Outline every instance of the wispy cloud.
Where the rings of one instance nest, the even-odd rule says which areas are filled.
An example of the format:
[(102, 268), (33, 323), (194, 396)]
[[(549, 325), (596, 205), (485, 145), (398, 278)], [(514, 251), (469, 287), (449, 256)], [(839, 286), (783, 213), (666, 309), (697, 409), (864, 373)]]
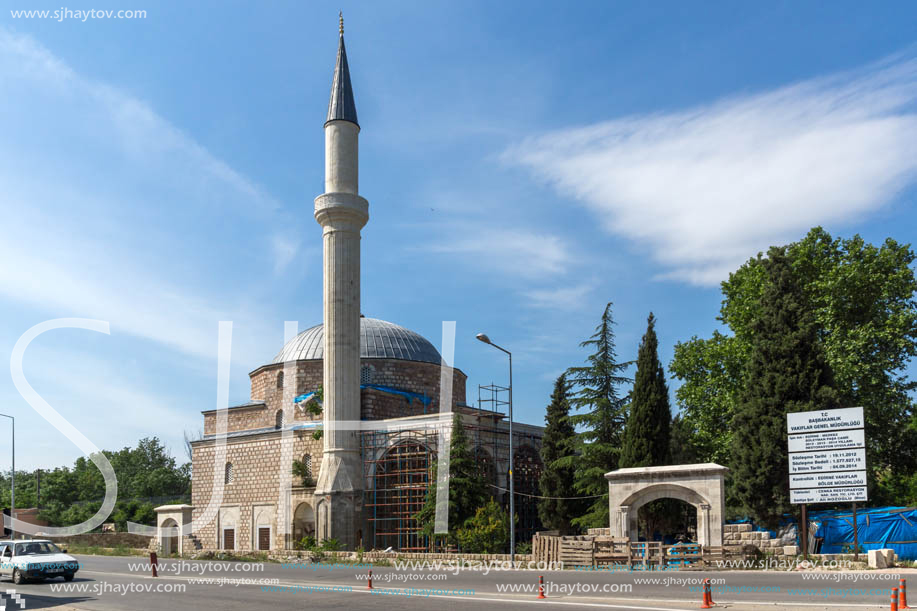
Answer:
[(453, 231), (443, 236), (429, 247), (433, 251), (461, 256), (474, 265), (482, 266), (532, 278), (538, 278), (547, 275), (557, 275), (566, 272), (575, 260), (566, 243), (558, 236), (544, 232), (537, 232), (520, 229), (481, 229), (479, 225), (459, 229), (458, 225), (450, 225)]
[[(0, 139), (0, 203), (4, 233), (0, 246), (0, 293), (7, 302), (24, 304), (50, 316), (83, 316), (111, 321), (113, 333), (126, 333), (196, 357), (214, 358), (217, 321), (245, 317), (248, 325), (260, 325), (252, 298), (243, 296), (229, 276), (261, 278), (255, 268), (282, 269), (296, 253), (296, 241), (277, 235), (276, 226), (286, 226), (293, 235), (292, 223), (282, 223), (281, 205), (255, 182), (227, 164), (152, 109), (148, 104), (110, 85), (81, 75), (31, 38), (0, 28), (0, 77), (4, 90), (0, 111), (4, 119), (4, 138)], [(244, 222), (233, 224), (224, 221), (228, 214)]]
[(608, 232), (629, 238), (650, 250), (652, 257), (666, 270), (660, 275), (702, 285), (716, 284), (745, 259), (772, 244), (793, 240), (814, 224), (855, 220), (881, 207), (917, 177), (917, 58), (899, 56), (857, 71), (807, 81), (768, 92), (738, 96), (681, 112), (634, 116), (532, 137), (504, 152), (504, 160), (527, 167), (561, 193), (583, 202)]
[(523, 292), (529, 304), (536, 307), (566, 310), (572, 310), (579, 309), (588, 303), (587, 298), (595, 286), (591, 282), (571, 285), (564, 285), (552, 288), (535, 289)]
[(301, 240), (288, 235), (278, 234), (272, 237), (271, 245), (274, 255), (274, 269), (275, 273), (280, 273), (293, 261), (300, 249)]

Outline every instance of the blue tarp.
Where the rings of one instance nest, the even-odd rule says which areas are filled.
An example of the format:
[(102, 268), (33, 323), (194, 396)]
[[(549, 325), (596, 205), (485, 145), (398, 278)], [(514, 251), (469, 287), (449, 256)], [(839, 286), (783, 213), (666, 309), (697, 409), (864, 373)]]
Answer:
[[(432, 402), (432, 398), (425, 395), (388, 387), (371, 384), (362, 384), (359, 388), (364, 389), (368, 388), (391, 394), (405, 397), (410, 402), (414, 399), (419, 399), (426, 408)], [(312, 391), (298, 396), (293, 399), (294, 403), (298, 403), (309, 400), (316, 395), (316, 391)]]
[(369, 384), (361, 384), (361, 389), (369, 388), (390, 394), (402, 396), (406, 398), (410, 402), (414, 399), (419, 399), (426, 408), (432, 401), (432, 398), (425, 395), (384, 386)]
[[(858, 508), (857, 513), (858, 540), (861, 552), (876, 549), (893, 548), (900, 559), (917, 560), (917, 508), (897, 507)], [(851, 509), (816, 511), (810, 510), (808, 514), (813, 536), (822, 540), (818, 553), (849, 553), (853, 551), (853, 522)], [(780, 525), (795, 524), (796, 520), (793, 516), (784, 516)], [(752, 523), (750, 518), (728, 520), (728, 523)], [(756, 525), (756, 530), (765, 530)], [(773, 539), (775, 533), (769, 530)]]
[[(858, 541), (862, 551), (886, 548), (894, 549), (899, 558), (910, 560), (917, 560), (917, 508), (893, 507), (858, 509), (857, 518)], [(842, 553), (852, 551), (854, 538), (852, 512), (848, 510), (815, 512), (810, 513), (810, 521), (817, 525), (814, 536), (823, 539), (820, 553)]]

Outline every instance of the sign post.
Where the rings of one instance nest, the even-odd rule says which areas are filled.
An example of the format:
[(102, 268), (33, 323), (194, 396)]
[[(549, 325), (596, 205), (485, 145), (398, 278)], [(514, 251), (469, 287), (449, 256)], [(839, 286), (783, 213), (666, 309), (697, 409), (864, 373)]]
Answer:
[(803, 556), (808, 556), (808, 526), (807, 505), (813, 503), (853, 503), (854, 559), (859, 560), (858, 548), (857, 503), (868, 501), (866, 474), (866, 465), (863, 408), (842, 408), (833, 410), (787, 413), (788, 449), (791, 503), (801, 505), (800, 537)]
[(854, 552), (854, 561), (859, 562), (858, 528), (857, 519), (857, 504), (855, 501), (852, 505), (853, 521)]

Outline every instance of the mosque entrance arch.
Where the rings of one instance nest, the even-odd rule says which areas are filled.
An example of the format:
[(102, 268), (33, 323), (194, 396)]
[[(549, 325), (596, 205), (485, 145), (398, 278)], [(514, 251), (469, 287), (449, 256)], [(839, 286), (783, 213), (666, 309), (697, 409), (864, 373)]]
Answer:
[(637, 518), (640, 507), (652, 501), (665, 498), (674, 498), (693, 505), (697, 512), (697, 542), (705, 546), (723, 546), (723, 522), (725, 510), (724, 497), (724, 479), (728, 468), (712, 463), (619, 469), (605, 474), (609, 487), (610, 528), (612, 536), (629, 538), (633, 541), (637, 540)]
[(292, 527), (292, 537), (294, 544), (300, 541), (305, 537), (315, 535), (315, 517), (312, 506), (306, 502), (301, 502), (296, 507), (293, 514)]
[(372, 528), (372, 546), (377, 549), (390, 548), (403, 551), (427, 551), (429, 544), (426, 538), (419, 532), (420, 526), (415, 516), (423, 508), (430, 483), (436, 454), (422, 439), (404, 438), (385, 450), (373, 466), (373, 486), (363, 507), (368, 511), (368, 521)]

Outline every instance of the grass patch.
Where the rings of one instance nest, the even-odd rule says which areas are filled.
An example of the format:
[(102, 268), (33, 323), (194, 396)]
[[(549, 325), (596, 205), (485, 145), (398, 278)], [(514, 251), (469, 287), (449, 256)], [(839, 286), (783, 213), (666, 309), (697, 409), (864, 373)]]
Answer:
[(129, 547), (125, 545), (118, 545), (114, 547), (107, 547), (80, 545), (66, 545), (67, 553), (72, 555), (74, 554), (108, 556), (147, 556), (148, 552)]

